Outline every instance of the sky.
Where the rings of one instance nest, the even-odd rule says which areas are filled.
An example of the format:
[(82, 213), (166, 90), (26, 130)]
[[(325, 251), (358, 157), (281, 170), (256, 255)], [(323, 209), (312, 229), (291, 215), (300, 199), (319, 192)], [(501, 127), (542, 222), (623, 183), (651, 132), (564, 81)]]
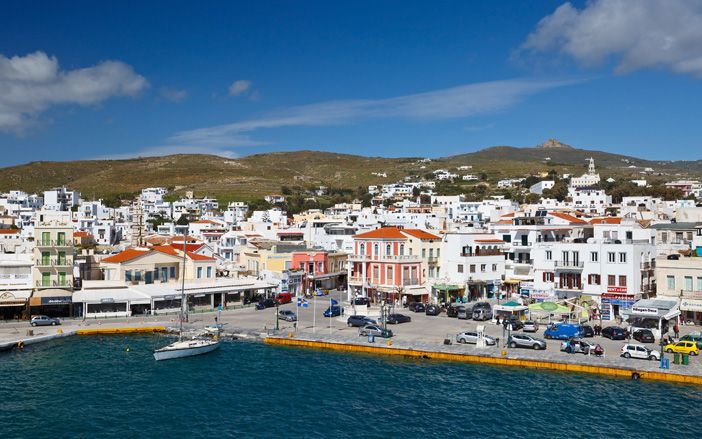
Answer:
[(531, 147), (553, 137), (574, 146), (662, 160), (702, 160), (700, 109), (702, 98), (702, 0), (488, 1), (322, 1), (100, 2), (4, 1), (0, 29), (0, 167), (32, 161), (119, 158), (185, 153), (210, 153), (232, 158), (262, 152), (309, 149), (377, 156), (443, 157), (498, 145)]

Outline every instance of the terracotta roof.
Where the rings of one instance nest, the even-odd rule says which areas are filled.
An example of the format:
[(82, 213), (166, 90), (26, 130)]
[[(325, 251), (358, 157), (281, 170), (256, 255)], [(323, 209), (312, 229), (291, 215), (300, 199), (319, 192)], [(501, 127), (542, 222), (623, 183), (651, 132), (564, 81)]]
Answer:
[(354, 234), (354, 238), (361, 239), (407, 239), (407, 238), (398, 227), (385, 227), (355, 235)]
[(20, 229), (0, 229), (0, 234), (16, 234), (20, 233)]
[(82, 231), (77, 231), (72, 235), (75, 237), (91, 237), (92, 235), (91, 233)]
[(213, 261), (216, 259), (215, 258), (191, 252), (187, 252), (187, 256), (192, 260), (209, 260)]
[[(193, 244), (191, 243), (186, 243), (185, 247), (187, 252), (195, 252), (197, 251), (205, 245), (202, 243)], [(169, 246), (175, 250), (180, 251), (182, 251), (183, 247), (182, 241), (180, 244), (175, 243), (177, 244), (171, 243)]]
[(203, 219), (195, 221), (194, 221), (189, 224), (213, 224), (220, 225), (220, 224), (214, 221), (207, 219)]
[(112, 256), (102, 259), (102, 262), (111, 263), (122, 263), (136, 258), (149, 252), (149, 249), (135, 248), (129, 248), (121, 252)]
[(592, 224), (620, 224), (622, 219), (623, 218), (615, 217), (597, 217), (599, 218), (594, 218), (590, 220), (591, 225)]
[(502, 218), (507, 218), (514, 217), (515, 215), (515, 214), (513, 211), (512, 213), (504, 214), (499, 217)]
[(440, 237), (420, 229), (404, 229), (401, 231), (412, 236), (423, 240), (434, 239), (441, 239)]
[[(175, 256), (178, 256), (178, 252), (172, 247), (169, 245), (164, 245), (160, 246), (155, 246), (150, 249), (163, 253)], [(186, 245), (186, 250), (187, 248), (187, 243)]]
[(500, 220), (498, 221), (497, 221), (493, 224), (506, 225), (512, 224), (512, 220)]
[(580, 224), (586, 224), (587, 222), (581, 219), (575, 217), (571, 215), (560, 212), (550, 212), (549, 214), (558, 218), (560, 218), (567, 221), (571, 223)]

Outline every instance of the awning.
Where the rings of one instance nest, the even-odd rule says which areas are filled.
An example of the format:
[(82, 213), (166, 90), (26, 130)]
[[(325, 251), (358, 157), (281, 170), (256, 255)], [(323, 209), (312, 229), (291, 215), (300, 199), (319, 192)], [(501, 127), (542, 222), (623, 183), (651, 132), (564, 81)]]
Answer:
[(643, 299), (634, 303), (629, 311), (628, 315), (634, 317), (662, 318), (666, 320), (670, 320), (680, 315), (680, 312), (677, 300), (653, 299)]
[(131, 304), (151, 304), (151, 298), (149, 295), (135, 291), (129, 288), (110, 288), (106, 289), (82, 290), (74, 293), (73, 298), (73, 302), (92, 303), (121, 303), (128, 302)]
[(685, 311), (702, 312), (702, 300), (694, 299), (682, 299), (680, 306), (680, 310)]
[(506, 280), (502, 282), (505, 284), (518, 284), (523, 281), (520, 280), (518, 279), (509, 278), (511, 279), (506, 279)]
[(459, 290), (463, 289), (463, 287), (458, 285), (448, 284), (435, 284), (434, 283), (433, 288), (437, 290), (447, 291), (454, 290)]
[(30, 299), (30, 306), (55, 305), (63, 305), (72, 303), (72, 292), (68, 290), (58, 289), (43, 289), (45, 290), (40, 290), (34, 293)]
[(25, 306), (27, 301), (31, 294), (31, 290), (13, 290), (11, 291), (4, 291), (0, 293), (0, 307), (5, 306)]
[(428, 294), (426, 290), (423, 286), (414, 286), (412, 287), (405, 287), (405, 289), (402, 293), (402, 294), (418, 296)]

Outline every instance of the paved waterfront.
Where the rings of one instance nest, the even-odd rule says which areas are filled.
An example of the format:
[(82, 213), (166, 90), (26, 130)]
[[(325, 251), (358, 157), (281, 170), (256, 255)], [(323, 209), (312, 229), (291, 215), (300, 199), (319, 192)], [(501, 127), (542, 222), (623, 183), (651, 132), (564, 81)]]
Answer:
[[(329, 298), (316, 298), (316, 318), (314, 300), (310, 300), (309, 308), (297, 308), (294, 303), (284, 305), (279, 308), (297, 311), (299, 320), (296, 325), (280, 320), (278, 324), (280, 329), (276, 331), (275, 307), (259, 311), (251, 307), (222, 312), (219, 321), (224, 324), (225, 331), (232, 333), (250, 333), (286, 336), (290, 332), (295, 332), (295, 338), (356, 344), (367, 344), (367, 338), (358, 336), (358, 328), (346, 327), (346, 317), (329, 319), (321, 315), (329, 304)], [(399, 311), (412, 317), (412, 322), (398, 325), (389, 325), (395, 334), (392, 340), (392, 345), (399, 348), (411, 348), (422, 350), (478, 355), (501, 356), (501, 348), (493, 346), (482, 349), (469, 345), (455, 344), (455, 336), (458, 332), (475, 329), (479, 322), (449, 318), (444, 315), (432, 316), (403, 310)], [(593, 341), (602, 345), (605, 350), (605, 358), (560, 352), (560, 341), (547, 340), (548, 346), (545, 351), (534, 351), (530, 349), (507, 349), (507, 358), (539, 360), (659, 371), (659, 362), (635, 359), (623, 359), (619, 355), (623, 341), (614, 341), (601, 337), (594, 337)], [(177, 315), (166, 315), (98, 320), (65, 320), (60, 327), (30, 328), (26, 322), (8, 322), (0, 324), (0, 344), (28, 339), (26, 330), (33, 329), (35, 338), (55, 334), (60, 330), (65, 333), (82, 329), (132, 327), (162, 325), (169, 327), (177, 327)], [(670, 372), (702, 376), (702, 359), (692, 356), (687, 366), (670, 364)], [(187, 327), (200, 328), (213, 323), (217, 313), (192, 313)], [(486, 334), (498, 338), (503, 339), (502, 327), (485, 321)], [(376, 308), (364, 308), (357, 313), (376, 314), (380, 311)], [(684, 327), (682, 333), (700, 331), (700, 327)], [(542, 337), (546, 325), (542, 325), (535, 336)], [(444, 338), (450, 338), (452, 345), (444, 345)], [(659, 345), (647, 344), (649, 348), (659, 349)], [(376, 339), (376, 345), (386, 342), (381, 339)], [(341, 299), (341, 293), (336, 293), (337, 300)]]

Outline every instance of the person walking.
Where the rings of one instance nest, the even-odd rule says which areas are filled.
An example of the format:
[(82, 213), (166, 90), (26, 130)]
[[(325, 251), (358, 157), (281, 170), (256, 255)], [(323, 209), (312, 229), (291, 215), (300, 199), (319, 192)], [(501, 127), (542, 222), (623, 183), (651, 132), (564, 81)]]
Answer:
[(676, 323), (673, 328), (675, 337), (677, 340), (679, 337), (679, 328), (677, 323)]

